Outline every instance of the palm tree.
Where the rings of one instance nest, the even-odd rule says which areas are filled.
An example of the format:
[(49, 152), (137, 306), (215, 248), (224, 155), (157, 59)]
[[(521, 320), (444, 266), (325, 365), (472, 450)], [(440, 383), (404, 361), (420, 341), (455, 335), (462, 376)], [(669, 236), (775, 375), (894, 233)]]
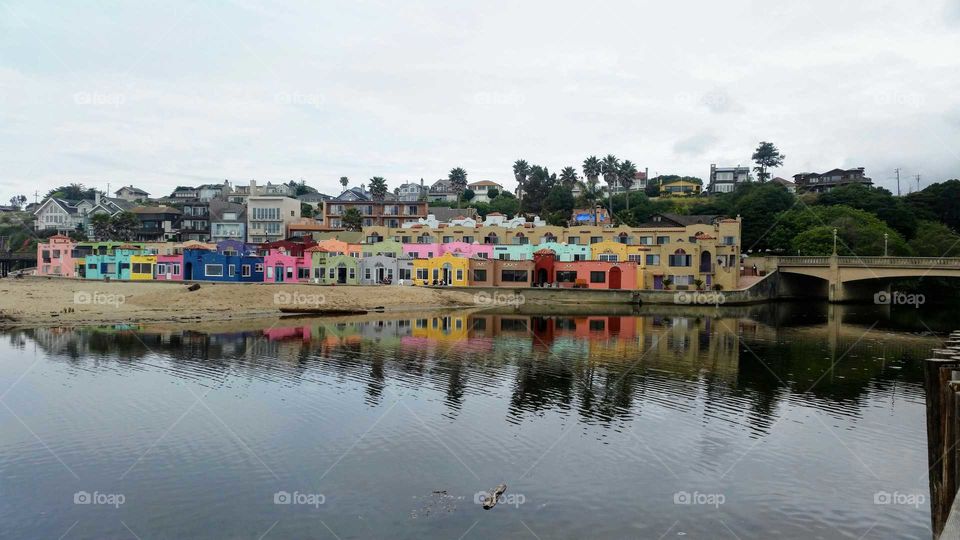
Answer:
[(462, 167), (458, 167), (451, 169), (451, 170), (448, 176), (448, 181), (450, 182), (451, 186), (457, 195), (457, 208), (460, 208), (460, 199), (467, 186), (467, 173)]
[(349, 183), (349, 178), (345, 176), (341, 176), (339, 180), (340, 183), (344, 189), (345, 191)]
[(525, 186), (526, 180), (529, 175), (531, 170), (529, 164), (524, 160), (517, 160), (513, 166), (513, 170), (517, 185), (516, 193), (519, 199), (522, 201), (522, 197)]
[(376, 176), (370, 179), (370, 183), (369, 190), (373, 199), (376, 201), (384, 201), (389, 191), (385, 178)]
[(636, 175), (638, 171), (635, 165), (629, 160), (625, 160), (620, 164), (618, 180), (625, 190), (626, 194), (626, 209), (629, 210), (629, 193), (630, 189), (634, 183)]
[(590, 156), (583, 161), (582, 168), (584, 176), (590, 184), (595, 185), (597, 182), (602, 171), (601, 163), (596, 156)]
[(560, 182), (563, 187), (570, 190), (575, 186), (579, 179), (576, 169), (573, 167), (566, 167), (561, 170), (559, 177)]
[(604, 180), (607, 184), (608, 188), (608, 201), (611, 220), (612, 222), (613, 215), (612, 198), (614, 187), (620, 175), (620, 163), (617, 157), (609, 153), (601, 162), (601, 170)]

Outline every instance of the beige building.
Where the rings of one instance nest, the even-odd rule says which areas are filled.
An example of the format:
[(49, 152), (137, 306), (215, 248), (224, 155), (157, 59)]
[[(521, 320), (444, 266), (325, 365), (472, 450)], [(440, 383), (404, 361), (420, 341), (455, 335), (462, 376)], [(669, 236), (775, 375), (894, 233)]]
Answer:
[(247, 201), (247, 243), (260, 243), (284, 240), (288, 225), (299, 221), (301, 208), (300, 201), (289, 197), (279, 196), (248, 196)]
[(412, 244), (461, 242), (510, 246), (517, 249), (552, 242), (590, 247), (589, 260), (620, 261), (635, 261), (639, 265), (641, 276), (638, 280), (644, 289), (695, 289), (699, 280), (703, 288), (711, 288), (716, 285), (728, 290), (737, 288), (740, 274), (741, 218), (723, 219), (713, 216), (691, 216), (653, 215), (651, 222), (639, 227), (610, 227), (589, 225), (566, 227), (547, 226), (514, 228), (490, 226), (463, 227), (455, 226), (395, 228), (383, 227), (363, 227), (363, 238), (378, 238)]

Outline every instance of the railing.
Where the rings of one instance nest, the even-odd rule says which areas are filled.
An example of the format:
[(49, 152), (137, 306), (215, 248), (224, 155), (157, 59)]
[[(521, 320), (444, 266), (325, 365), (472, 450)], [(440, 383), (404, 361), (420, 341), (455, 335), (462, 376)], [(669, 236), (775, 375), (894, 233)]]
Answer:
[[(892, 267), (909, 267), (926, 268), (935, 267), (956, 268), (960, 269), (960, 258), (930, 257), (872, 257), (841, 256), (836, 257), (838, 266), (851, 267), (877, 267), (881, 266)], [(831, 257), (816, 256), (818, 257), (791, 256), (771, 258), (779, 266), (829, 266), (831, 262)]]

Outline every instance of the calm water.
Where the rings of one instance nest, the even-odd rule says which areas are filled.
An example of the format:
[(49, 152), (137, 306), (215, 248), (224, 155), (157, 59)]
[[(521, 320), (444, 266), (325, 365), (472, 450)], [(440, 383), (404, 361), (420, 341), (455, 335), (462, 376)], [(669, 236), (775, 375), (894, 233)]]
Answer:
[[(644, 310), (632, 315), (425, 314), (421, 319), (283, 321), (270, 328), (221, 333), (155, 328), (40, 329), (0, 333), (0, 538), (662, 538), (930, 538), (922, 374), (919, 363), (940, 340), (926, 332), (952, 330), (953, 314), (802, 304), (781, 304), (741, 310)], [(485, 512), (474, 494), (502, 483), (509, 487), (500, 505)]]

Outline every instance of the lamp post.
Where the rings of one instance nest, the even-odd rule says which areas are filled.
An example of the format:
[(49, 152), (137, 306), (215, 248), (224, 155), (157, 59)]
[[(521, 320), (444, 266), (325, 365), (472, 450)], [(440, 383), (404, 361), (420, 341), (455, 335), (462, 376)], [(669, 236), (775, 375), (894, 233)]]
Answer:
[(837, 235), (838, 231), (837, 228), (833, 228), (833, 255), (836, 256), (837, 254)]
[(884, 233), (884, 257), (888, 256), (888, 233)]

